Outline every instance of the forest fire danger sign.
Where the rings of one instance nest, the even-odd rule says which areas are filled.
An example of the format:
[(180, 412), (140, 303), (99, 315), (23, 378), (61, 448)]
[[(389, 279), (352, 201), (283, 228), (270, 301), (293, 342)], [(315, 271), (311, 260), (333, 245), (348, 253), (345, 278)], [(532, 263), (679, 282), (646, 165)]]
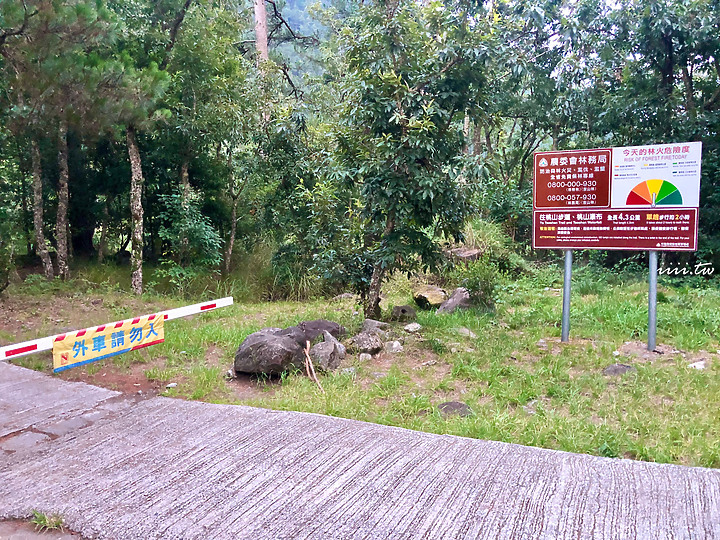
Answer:
[(534, 155), (533, 208), (533, 247), (537, 249), (606, 249), (696, 251), (697, 237), (701, 159), (701, 142), (694, 142), (605, 149), (539, 152)]

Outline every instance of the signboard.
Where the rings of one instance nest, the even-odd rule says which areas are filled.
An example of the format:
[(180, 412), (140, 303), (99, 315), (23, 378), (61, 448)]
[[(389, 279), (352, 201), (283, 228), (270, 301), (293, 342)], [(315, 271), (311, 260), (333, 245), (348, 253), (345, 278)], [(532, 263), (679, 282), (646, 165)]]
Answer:
[(605, 149), (543, 152), (534, 154), (533, 227), (533, 247), (537, 249), (605, 249), (693, 251), (697, 249), (697, 235), (701, 156), (701, 142)]
[(164, 315), (154, 314), (73, 332), (56, 336), (52, 346), (54, 372), (60, 372), (72, 368), (145, 347), (164, 342)]
[(609, 207), (610, 197), (611, 150), (607, 149), (581, 150), (558, 152), (535, 153), (535, 173), (534, 208), (573, 208), (591, 206), (596, 208)]

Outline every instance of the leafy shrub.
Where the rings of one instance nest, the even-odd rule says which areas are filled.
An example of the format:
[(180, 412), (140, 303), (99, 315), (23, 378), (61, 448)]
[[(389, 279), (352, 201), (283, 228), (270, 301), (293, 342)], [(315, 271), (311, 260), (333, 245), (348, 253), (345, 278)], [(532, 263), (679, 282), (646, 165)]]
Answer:
[(0, 161), (0, 293), (8, 286), (11, 276), (15, 270), (14, 256), (17, 249), (20, 237), (19, 216), (19, 212), (16, 201), (14, 200), (15, 196), (11, 189), (10, 183), (6, 181), (7, 176), (17, 171), (11, 171), (7, 163)]
[(497, 297), (498, 286), (501, 274), (496, 264), (487, 256), (483, 256), (466, 265), (458, 265), (453, 271), (451, 275), (451, 280), (455, 285), (465, 287), (469, 293), (473, 304), (490, 309), (494, 308)]
[(212, 225), (209, 218), (200, 211), (200, 195), (189, 189), (186, 201), (180, 192), (159, 196), (164, 206), (160, 216), (162, 223), (158, 233), (164, 245), (163, 258), (171, 261), (182, 267), (214, 266), (219, 264), (222, 259), (221, 251), (222, 243), (221, 237)]
[(177, 293), (184, 296), (194, 289), (199, 277), (207, 276), (209, 268), (218, 266), (222, 259), (221, 251), (222, 241), (219, 234), (212, 225), (209, 218), (200, 211), (200, 196), (190, 189), (186, 198), (179, 192), (161, 196), (164, 207), (160, 215), (162, 223), (157, 234), (163, 242), (163, 259), (157, 273), (159, 277), (166, 278)]
[(478, 249), (501, 271), (515, 276), (525, 273), (528, 269), (525, 259), (513, 249), (513, 243), (500, 224), (480, 219), (469, 221), (464, 230), (464, 238), (463, 245), (468, 248)]

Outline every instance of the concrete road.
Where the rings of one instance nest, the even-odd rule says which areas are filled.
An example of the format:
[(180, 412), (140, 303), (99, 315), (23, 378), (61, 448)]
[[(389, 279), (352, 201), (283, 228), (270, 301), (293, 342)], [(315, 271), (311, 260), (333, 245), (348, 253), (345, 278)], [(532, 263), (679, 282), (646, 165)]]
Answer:
[(89, 538), (126, 539), (288, 539), (303, 538), (386, 539), (390, 538), (587, 539), (701, 539), (720, 538), (720, 471), (572, 454), (504, 443), (430, 434), (318, 415), (184, 401), (166, 398), (137, 399), (80, 383), (72, 383), (0, 362), (0, 518), (25, 518), (35, 509), (64, 516), (67, 526)]

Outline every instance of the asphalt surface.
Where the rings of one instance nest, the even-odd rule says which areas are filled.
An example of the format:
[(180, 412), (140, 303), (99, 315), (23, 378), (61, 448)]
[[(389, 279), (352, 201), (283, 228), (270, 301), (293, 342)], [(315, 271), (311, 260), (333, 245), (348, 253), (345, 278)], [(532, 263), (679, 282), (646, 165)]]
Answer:
[(378, 539), (398, 538), (591, 539), (701, 539), (720, 538), (720, 471), (573, 454), (504, 443), (431, 434), (319, 415), (158, 398), (140, 399), (80, 383), (73, 383), (0, 362), (0, 518), (27, 518), (35, 510), (63, 516), (68, 528), (88, 538), (119, 539), (284, 539), (307, 538)]

